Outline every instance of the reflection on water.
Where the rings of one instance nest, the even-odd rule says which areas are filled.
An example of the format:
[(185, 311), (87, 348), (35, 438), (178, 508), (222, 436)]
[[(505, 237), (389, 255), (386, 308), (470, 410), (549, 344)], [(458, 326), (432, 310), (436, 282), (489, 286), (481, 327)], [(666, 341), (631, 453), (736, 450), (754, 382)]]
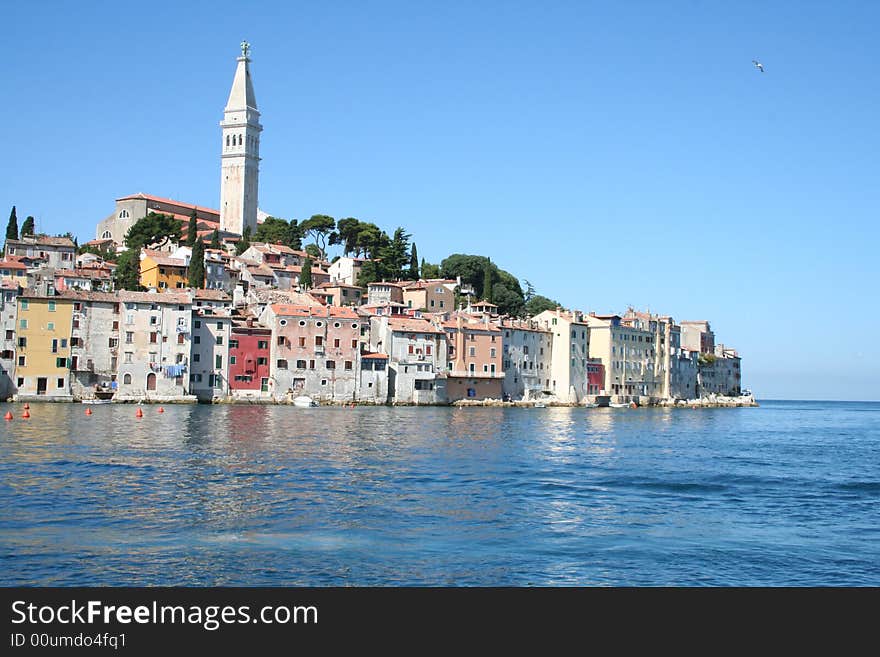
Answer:
[(633, 584), (877, 584), (876, 507), (880, 491), (876, 468), (880, 445), (880, 406), (799, 402), (766, 404), (761, 409), (395, 408), (295, 408), (271, 406), (168, 406), (161, 415), (150, 405), (139, 420), (132, 405), (95, 406), (91, 418), (73, 404), (33, 404), (30, 421), (20, 420), (21, 407), (7, 404), (17, 419), (0, 427), (0, 568), (3, 584), (186, 584), (190, 585), (457, 584), (468, 585)]

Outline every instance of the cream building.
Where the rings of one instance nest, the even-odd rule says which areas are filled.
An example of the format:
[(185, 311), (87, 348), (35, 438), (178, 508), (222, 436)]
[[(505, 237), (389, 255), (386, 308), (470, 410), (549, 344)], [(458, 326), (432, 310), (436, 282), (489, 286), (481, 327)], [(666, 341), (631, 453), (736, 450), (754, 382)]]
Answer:
[(592, 325), (587, 322), (587, 318), (579, 311), (570, 312), (558, 309), (545, 311), (532, 318), (538, 325), (550, 331), (552, 338), (551, 356), (552, 364), (549, 391), (561, 401), (568, 403), (582, 403), (590, 392), (588, 380), (588, 370), (589, 360), (593, 355), (591, 348), (593, 338), (591, 334)]

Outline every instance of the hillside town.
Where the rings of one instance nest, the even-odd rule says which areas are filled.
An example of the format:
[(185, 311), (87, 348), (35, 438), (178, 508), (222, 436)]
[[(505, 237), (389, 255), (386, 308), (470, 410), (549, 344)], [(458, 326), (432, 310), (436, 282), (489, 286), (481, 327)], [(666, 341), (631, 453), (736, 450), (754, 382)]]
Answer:
[[(11, 400), (76, 401), (102, 398), (120, 402), (218, 402), (291, 403), (302, 396), (323, 404), (443, 404), (496, 401), (578, 405), (671, 404), (742, 395), (741, 359), (735, 350), (717, 341), (708, 321), (675, 321), (671, 316), (630, 309), (616, 315), (565, 309), (550, 299), (523, 292), (517, 279), (483, 257), (455, 254), (438, 265), (418, 261), (415, 245), (401, 227), (390, 237), (373, 224), (318, 215), (301, 223), (282, 221), (258, 208), (258, 174), (261, 125), (249, 69), (249, 45), (243, 42), (222, 124), (220, 210), (143, 193), (117, 197), (112, 213), (96, 223), (95, 238), (80, 246), (74, 235), (53, 236), (37, 233), (29, 216), (19, 232), (15, 207), (11, 212), (0, 268), (2, 335), (0, 354), (0, 398)], [(341, 254), (330, 257), (328, 247), (339, 247)]]

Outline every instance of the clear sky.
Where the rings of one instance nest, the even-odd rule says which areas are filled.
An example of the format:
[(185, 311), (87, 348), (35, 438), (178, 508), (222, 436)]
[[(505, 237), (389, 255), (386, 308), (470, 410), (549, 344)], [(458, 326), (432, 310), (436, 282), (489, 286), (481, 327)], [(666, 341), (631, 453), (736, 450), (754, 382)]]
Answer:
[[(379, 2), (249, 3), (218, 0), (208, 3), (17, 2), (4, 6), (4, 55), (0, 64), (0, 119), (8, 152), (0, 164), (0, 222), (15, 203), (20, 221), (35, 214), (38, 230), (55, 233), (71, 230), (86, 241), (120, 196), (142, 192), (219, 207), (219, 126), (242, 38), (252, 42), (252, 74), (262, 119), (260, 207), (273, 215), (301, 219), (317, 213), (373, 221), (390, 232), (401, 225), (414, 235), (420, 255), (435, 263), (452, 252), (483, 254), (567, 307), (621, 313), (629, 304), (682, 319), (710, 319), (718, 340), (739, 349), (744, 359), (744, 382), (763, 398), (880, 399), (880, 358), (871, 355), (872, 336), (879, 324), (878, 203), (880, 4), (869, 2)], [(751, 64), (754, 57), (766, 66), (763, 75)]]

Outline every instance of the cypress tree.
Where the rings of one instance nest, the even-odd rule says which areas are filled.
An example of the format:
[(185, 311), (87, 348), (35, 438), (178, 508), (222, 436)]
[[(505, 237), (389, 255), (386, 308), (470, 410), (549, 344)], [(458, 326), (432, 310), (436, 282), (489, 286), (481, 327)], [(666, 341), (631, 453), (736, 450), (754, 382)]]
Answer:
[(6, 231), (6, 239), (9, 240), (9, 239), (16, 240), (19, 238), (19, 232), (16, 212), (16, 208), (17, 207), (13, 206), (11, 212), (9, 220)]
[(312, 285), (311, 267), (312, 261), (310, 258), (305, 258), (303, 262), (301, 273), (299, 279), (300, 287), (304, 290), (311, 289)]
[(419, 262), (417, 252), (417, 248), (415, 242), (412, 243), (409, 270), (409, 274), (410, 278), (415, 279), (419, 279)]
[(28, 236), (33, 236), (35, 227), (35, 220), (33, 216), (28, 216), (23, 223), (21, 229), (20, 233), (21, 237)]
[(484, 270), (483, 289), (483, 299), (492, 303), (493, 270), (493, 266), (490, 260), (487, 260)]
[(215, 229), (212, 234), (210, 244), (210, 249), (220, 250), (221, 246), (218, 229)]
[(187, 231), (187, 238), (186, 245), (190, 247), (194, 247), (196, 243), (198, 230), (197, 227), (197, 219), (196, 212), (194, 209), (190, 216)]
[(188, 274), (188, 283), (190, 287), (200, 289), (204, 287), (205, 275), (205, 266), (204, 259), (205, 249), (203, 240), (199, 240), (193, 245)]

